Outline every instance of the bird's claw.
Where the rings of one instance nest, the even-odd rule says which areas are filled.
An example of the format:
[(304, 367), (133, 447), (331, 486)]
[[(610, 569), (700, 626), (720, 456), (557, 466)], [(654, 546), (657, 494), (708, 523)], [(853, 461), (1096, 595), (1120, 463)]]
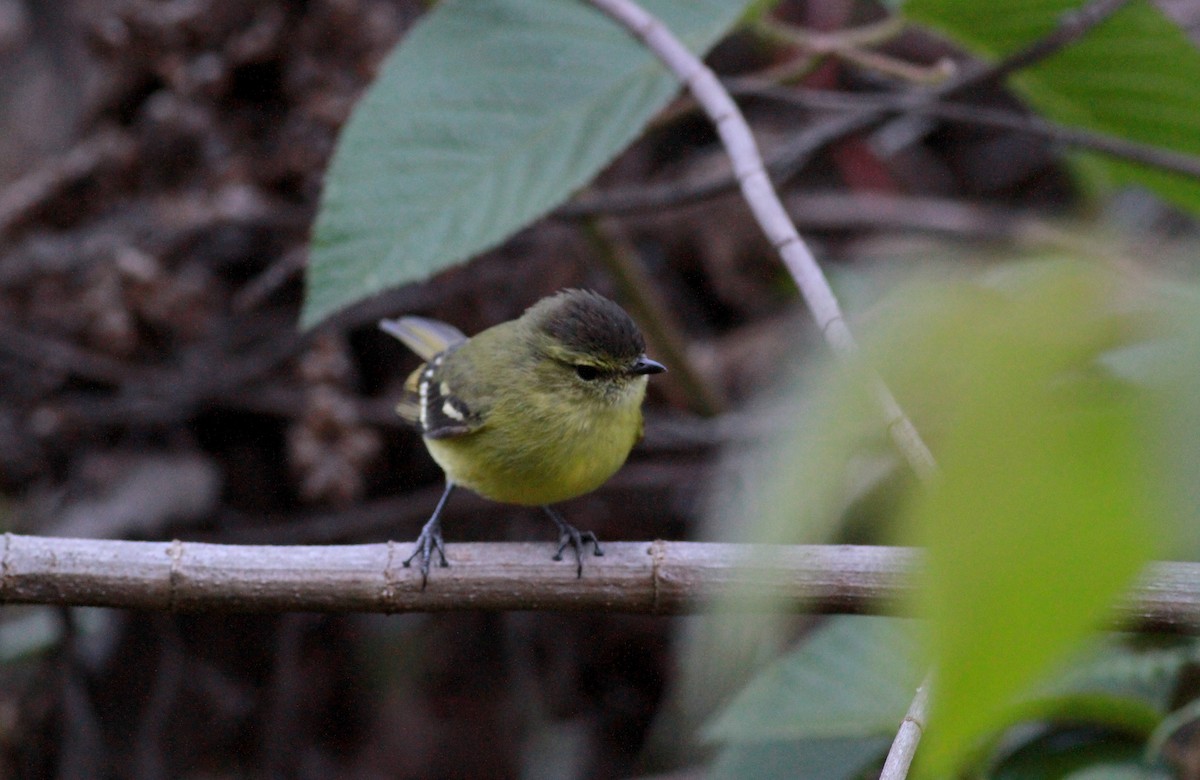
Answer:
[(414, 544), (414, 551), (408, 558), (403, 561), (403, 566), (409, 567), (414, 559), (418, 559), (418, 567), (422, 576), (422, 589), (426, 588), (431, 560), (434, 552), (438, 554), (440, 567), (449, 567), (445, 554), (445, 549), (439, 524), (431, 522), (424, 527)]
[(600, 557), (604, 554), (595, 533), (590, 531), (582, 532), (564, 521), (554, 513), (547, 509), (547, 513), (556, 523), (560, 529), (559, 545), (552, 560), (559, 561), (563, 560), (563, 552), (569, 544), (572, 549), (577, 563), (577, 577), (582, 577), (582, 568), (583, 552), (586, 544), (590, 542), (593, 546), (593, 554)]

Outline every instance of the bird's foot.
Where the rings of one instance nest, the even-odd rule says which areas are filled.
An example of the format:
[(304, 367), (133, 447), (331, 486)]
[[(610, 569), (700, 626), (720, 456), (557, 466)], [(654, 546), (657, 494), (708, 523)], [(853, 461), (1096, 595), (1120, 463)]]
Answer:
[(569, 545), (572, 549), (577, 563), (577, 578), (582, 576), (584, 546), (589, 542), (593, 545), (593, 554), (600, 557), (604, 554), (595, 534), (591, 531), (581, 532), (561, 518), (558, 513), (547, 507), (542, 507), (547, 515), (555, 522), (559, 529), (559, 545), (552, 560), (559, 561), (563, 560), (563, 552)]
[(426, 587), (431, 560), (434, 552), (438, 554), (440, 567), (448, 567), (440, 525), (439, 518), (435, 517), (426, 523), (414, 544), (414, 552), (403, 563), (404, 567), (409, 567), (414, 559), (418, 560), (418, 567), (422, 575), (422, 591)]

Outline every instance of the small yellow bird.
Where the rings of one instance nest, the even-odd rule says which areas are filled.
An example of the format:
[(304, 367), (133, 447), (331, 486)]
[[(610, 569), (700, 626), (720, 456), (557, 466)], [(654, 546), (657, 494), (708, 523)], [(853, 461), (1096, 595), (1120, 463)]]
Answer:
[(642, 404), (649, 376), (667, 369), (645, 355), (644, 339), (632, 319), (617, 304), (591, 291), (570, 289), (540, 300), (518, 318), (489, 328), (469, 339), (452, 325), (414, 316), (381, 321), (379, 326), (425, 360), (408, 378), (396, 412), (421, 431), (428, 451), (446, 474), (446, 488), (405, 566), (417, 559), (425, 582), (434, 550), (447, 567), (439, 518), (457, 485), (499, 502), (541, 507), (560, 530), (556, 561), (568, 544), (573, 548), (580, 577), (585, 543), (592, 542), (595, 556), (603, 553), (593, 532), (579, 532), (548, 505), (594, 491), (618, 470), (643, 432)]

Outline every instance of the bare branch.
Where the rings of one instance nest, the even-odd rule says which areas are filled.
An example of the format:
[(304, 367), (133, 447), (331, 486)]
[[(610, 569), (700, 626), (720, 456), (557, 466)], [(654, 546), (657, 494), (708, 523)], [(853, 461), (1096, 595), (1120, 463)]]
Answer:
[(1009, 111), (958, 103), (915, 101), (907, 94), (861, 94), (778, 86), (746, 77), (725, 82), (733, 94), (752, 96), (800, 105), (807, 108), (866, 109), (931, 116), (956, 122), (1002, 128), (1037, 136), (1068, 146), (1090, 150), (1149, 166), (1200, 179), (1200, 157), (1111, 135), (1059, 124), (1035, 116)]
[[(549, 560), (553, 545), (530, 543), (456, 543), (450, 546), (450, 568), (435, 568), (424, 591), (419, 572), (402, 566), (409, 544), (293, 546), (220, 545), (195, 542), (144, 542), (5, 535), (0, 563), (0, 603), (32, 603), (184, 611), (292, 612), (381, 612), (475, 610), (598, 611), (681, 615), (711, 608), (717, 594), (744, 593), (757, 608), (836, 614), (894, 614), (913, 594), (921, 553), (909, 548), (841, 545), (777, 546), (662, 541), (605, 543), (605, 556), (587, 559), (582, 578), (576, 578), (574, 566)], [(1141, 630), (1200, 634), (1200, 563), (1164, 562), (1152, 564), (1116, 612), (1112, 625)]]
[(933, 674), (927, 676), (920, 685), (895, 737), (880, 775), (880, 780), (904, 780), (907, 776), (915, 755), (916, 750), (923, 735), (928, 717), (929, 695)]
[(1011, 54), (991, 66), (987, 66), (970, 76), (973, 85), (1005, 78), (1011, 74), (1047, 59), (1082, 39), (1090, 32), (1128, 4), (1130, 0), (1092, 0), (1077, 9), (1063, 14), (1053, 31), (1021, 50)]
[(419, 570), (402, 566), (410, 545), (393, 543), (337, 546), (249, 546), (181, 542), (141, 542), (6, 535), (0, 573), (0, 602), (82, 605), (177, 611), (351, 611), (378, 612), (471, 610), (593, 610), (661, 614), (685, 613), (703, 609), (711, 596), (733, 586), (782, 608), (837, 612), (888, 611), (906, 594), (918, 553), (905, 549), (839, 546), (786, 547), (654, 541), (605, 543), (605, 556), (589, 558), (579, 579), (574, 566), (551, 561), (551, 544), (519, 543), (455, 543), (449, 547), (450, 568), (434, 568), (423, 591)]
[(95, 177), (102, 171), (108, 171), (110, 175), (117, 170), (129, 166), (133, 156), (134, 142), (127, 134), (113, 130), (103, 130), (86, 139), (51, 165), (38, 169), (0, 190), (0, 238), (4, 238), (34, 215), (68, 192), (70, 188)]
[[(1066, 46), (1080, 39), (1126, 4), (1129, 0), (1094, 0), (1091, 4), (1067, 16), (1047, 37), (996, 63), (964, 68), (959, 75), (930, 88), (915, 88), (903, 96), (908, 103), (907, 111), (916, 111), (917, 105), (929, 105), (987, 83), (1001, 79), (1050, 57)], [(627, 214), (651, 209), (676, 207), (722, 195), (737, 188), (738, 183), (734, 175), (723, 173), (653, 187), (623, 188), (584, 196), (557, 209), (553, 215), (562, 218), (576, 218), (599, 214)], [(799, 173), (818, 152), (842, 138), (873, 129), (890, 118), (895, 113), (884, 108), (866, 107), (861, 110), (834, 116), (812, 125), (777, 147), (766, 161), (766, 166), (779, 182), (786, 182)]]

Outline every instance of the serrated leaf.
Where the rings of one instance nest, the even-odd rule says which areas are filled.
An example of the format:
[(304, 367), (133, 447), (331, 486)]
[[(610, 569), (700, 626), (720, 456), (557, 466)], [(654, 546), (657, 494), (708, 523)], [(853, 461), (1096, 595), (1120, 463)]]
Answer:
[(888, 375), (903, 375), (905, 392), (938, 399), (942, 435), (934, 447), (943, 471), (935, 483), (913, 497), (907, 519), (928, 552), (919, 613), (930, 617), (935, 677), (929, 736), (922, 743), (921, 766), (935, 776), (946, 773), (988, 732), (1002, 725), (1017, 696), (1063, 661), (1102, 620), (1153, 552), (1156, 526), (1146, 498), (1147, 466), (1140, 396), (1095, 367), (1098, 356), (1137, 332), (1115, 313), (1115, 285), (1110, 276), (1081, 263), (1045, 263), (1008, 268), (979, 285), (937, 285), (906, 291), (908, 319), (886, 328), (885, 343), (873, 349)]
[(827, 620), (795, 650), (772, 663), (743, 689), (704, 731), (708, 740), (743, 743), (785, 740), (858, 738), (893, 733), (903, 718), (923, 674), (911, 621), (893, 618), (841, 616)]
[[(1010, 82), (1046, 117), (1070, 125), (1108, 133), (1158, 147), (1200, 155), (1200, 52), (1180, 28), (1146, 0), (1133, 0), (1085, 36), (1049, 58), (1015, 75)], [(904, 6), (905, 16), (941, 30), (983, 56), (998, 58), (1011, 54), (1051, 31), (1063, 14), (1084, 5), (1078, 0), (1016, 0), (1006, 3), (986, 3), (973, 0), (908, 0)], [(1137, 183), (1194, 212), (1200, 212), (1200, 183), (1189, 177), (1110, 158), (1088, 158), (1116, 183)]]
[[(310, 326), (335, 310), (391, 286), (419, 280), (493, 246), (567, 198), (620, 152), (679, 88), (676, 81), (646, 48), (587, 2), (555, 0), (449, 0), (439, 4), (416, 24), (389, 58), (346, 125), (329, 169), (312, 240), (303, 323)], [(749, 0), (647, 0), (645, 7), (664, 21), (694, 53), (706, 51), (739, 17)]]

